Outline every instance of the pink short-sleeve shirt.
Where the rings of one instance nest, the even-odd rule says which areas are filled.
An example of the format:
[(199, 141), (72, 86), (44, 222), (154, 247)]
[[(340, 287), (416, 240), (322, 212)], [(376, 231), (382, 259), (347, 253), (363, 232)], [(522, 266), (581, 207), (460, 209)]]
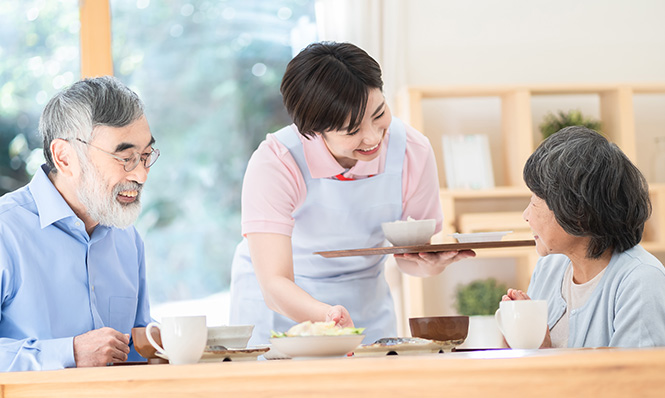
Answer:
[[(252, 233), (275, 233), (291, 236), (294, 224), (293, 214), (303, 203), (307, 194), (306, 186), (300, 170), (287, 148), (272, 134), (268, 134), (251, 157), (244, 178), (242, 192), (242, 236)], [(428, 139), (422, 134), (409, 125), (405, 125), (407, 134), (402, 183), (402, 219), (409, 217), (416, 219), (437, 219), (437, 232), (441, 231), (443, 217), (439, 197), (439, 185), (435, 157)], [(366, 178), (383, 172), (387, 153), (384, 148), (380, 156), (368, 162), (358, 161), (355, 166), (347, 171), (338, 163), (329, 151), (320, 135), (308, 140), (298, 133), (301, 140), (308, 168), (313, 178), (335, 178), (339, 173), (348, 178), (357, 179)], [(353, 203), (349, 203), (349, 211), (353, 211)], [(388, 131), (386, 141), (391, 136)], [(294, 124), (289, 127), (297, 130)]]

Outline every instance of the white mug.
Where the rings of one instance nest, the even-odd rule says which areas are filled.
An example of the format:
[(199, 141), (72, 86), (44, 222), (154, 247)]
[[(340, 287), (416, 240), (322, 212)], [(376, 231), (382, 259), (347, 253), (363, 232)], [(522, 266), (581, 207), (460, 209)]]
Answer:
[[(147, 339), (156, 350), (160, 354), (166, 357), (171, 364), (186, 364), (197, 363), (202, 356), (206, 345), (207, 335), (206, 316), (173, 316), (163, 318), (161, 324), (156, 322), (152, 322), (148, 324), (145, 330)], [(160, 330), (163, 347), (160, 347), (151, 336), (151, 328), (156, 328)]]
[(514, 349), (535, 349), (541, 346), (547, 331), (547, 302), (544, 300), (513, 300), (511, 301), (500, 301), (500, 307), (495, 314), (496, 323), (504, 336), (509, 346)]

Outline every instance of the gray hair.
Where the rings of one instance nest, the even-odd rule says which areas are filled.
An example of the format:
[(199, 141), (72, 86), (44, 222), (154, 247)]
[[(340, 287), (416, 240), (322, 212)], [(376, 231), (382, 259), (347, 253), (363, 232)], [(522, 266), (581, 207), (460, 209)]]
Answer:
[(92, 138), (94, 128), (98, 126), (123, 127), (141, 118), (144, 113), (144, 106), (138, 95), (113, 76), (104, 76), (82, 80), (55, 95), (48, 103), (42, 113), (39, 124), (39, 131), (43, 140), (43, 149), (46, 162), (52, 172), (56, 172), (50, 148), (51, 142), (55, 139), (62, 139), (70, 141), (77, 138), (88, 141)]
[(565, 231), (574, 236), (591, 237), (587, 253), (588, 258), (598, 258), (610, 248), (620, 253), (638, 244), (641, 240), (645, 223), (652, 211), (646, 178), (619, 148), (597, 132), (581, 126), (573, 126), (562, 129), (545, 140), (528, 159), (523, 171), (524, 180), (531, 191), (545, 202), (553, 212), (556, 220)]

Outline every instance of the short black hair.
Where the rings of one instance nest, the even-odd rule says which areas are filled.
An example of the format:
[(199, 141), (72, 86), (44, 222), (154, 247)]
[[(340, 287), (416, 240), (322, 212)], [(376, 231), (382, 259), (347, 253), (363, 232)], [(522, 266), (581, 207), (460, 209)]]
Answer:
[(383, 89), (380, 65), (362, 49), (350, 43), (320, 42), (309, 45), (291, 60), (287, 66), (280, 88), (286, 109), (301, 133), (308, 138), (316, 134), (334, 130), (355, 130), (360, 124), (364, 116), (370, 89)]
[(545, 201), (564, 231), (574, 236), (591, 237), (587, 253), (588, 258), (598, 258), (610, 248), (620, 253), (636, 245), (641, 241), (645, 223), (652, 211), (646, 179), (640, 171), (616, 145), (597, 132), (581, 126), (571, 126), (560, 130), (545, 140), (528, 159), (523, 170), (523, 178), (530, 190), (537, 196)]

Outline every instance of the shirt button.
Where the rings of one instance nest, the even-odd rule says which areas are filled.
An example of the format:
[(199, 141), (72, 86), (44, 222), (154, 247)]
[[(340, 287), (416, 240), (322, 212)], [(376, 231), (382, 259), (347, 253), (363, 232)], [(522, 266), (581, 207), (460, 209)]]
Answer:
[(93, 291), (94, 293), (95, 288), (93, 284), (91, 287), (92, 292)]
[(80, 222), (76, 222), (75, 224), (76, 226), (80, 226)]

